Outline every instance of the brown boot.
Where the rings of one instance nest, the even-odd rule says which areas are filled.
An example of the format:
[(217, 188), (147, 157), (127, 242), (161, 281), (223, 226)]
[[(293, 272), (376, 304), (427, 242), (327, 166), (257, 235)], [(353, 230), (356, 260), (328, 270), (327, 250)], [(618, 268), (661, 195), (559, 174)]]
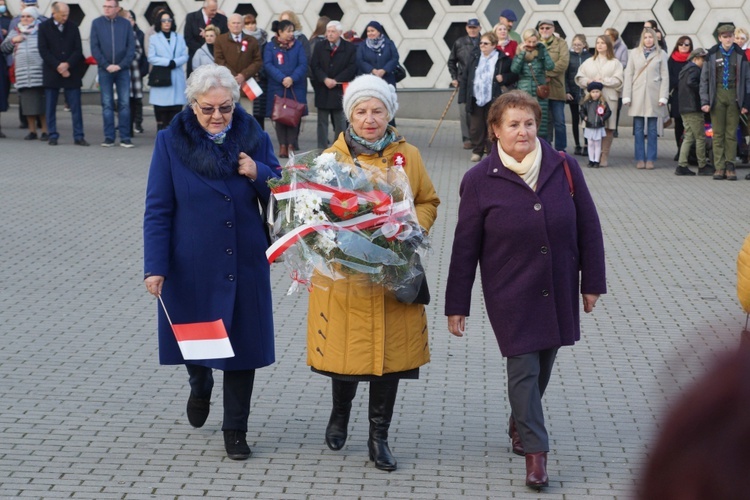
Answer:
[(519, 435), (517, 429), (515, 421), (512, 415), (509, 419), (509, 425), (508, 434), (511, 440), (512, 448), (512, 452), (517, 455), (524, 456), (525, 452)]
[(608, 167), (608, 158), (613, 140), (613, 131), (607, 129), (606, 136), (602, 138), (602, 150), (601, 155), (599, 163), (598, 161), (600, 167)]
[(287, 146), (285, 145), (280, 145), (279, 152), (279, 157), (282, 158), (288, 158), (288, 153)]
[(539, 490), (544, 487), (548, 486), (548, 476), (546, 471), (547, 459), (547, 452), (537, 452), (535, 453), (528, 453), (525, 455), (526, 461), (526, 485), (532, 488)]

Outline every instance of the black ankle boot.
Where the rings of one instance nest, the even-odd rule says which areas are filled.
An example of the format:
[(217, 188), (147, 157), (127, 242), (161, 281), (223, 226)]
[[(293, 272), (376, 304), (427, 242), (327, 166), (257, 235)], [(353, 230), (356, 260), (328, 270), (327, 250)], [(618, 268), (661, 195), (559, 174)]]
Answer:
[(348, 382), (335, 379), (332, 379), (332, 395), (333, 407), (327, 428), (325, 434), (325, 440), (328, 447), (332, 450), (340, 450), (346, 442), (348, 434), (348, 424), (352, 405), (352, 401), (356, 394), (358, 382)]
[(368, 446), (370, 460), (374, 461), (376, 468), (390, 472), (397, 469), (397, 462), (391, 453), (387, 442), (388, 432), (392, 417), (398, 386), (398, 381), (370, 382), (369, 417), (370, 426)]

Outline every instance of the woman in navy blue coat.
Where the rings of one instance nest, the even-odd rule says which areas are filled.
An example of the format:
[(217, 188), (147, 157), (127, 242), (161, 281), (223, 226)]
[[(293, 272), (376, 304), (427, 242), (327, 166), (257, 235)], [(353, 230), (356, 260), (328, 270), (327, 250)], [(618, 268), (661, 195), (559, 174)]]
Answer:
[(393, 72), (398, 65), (399, 55), (396, 46), (385, 34), (382, 25), (376, 21), (371, 21), (366, 27), (365, 33), (366, 37), (363, 43), (359, 43), (357, 54), (357, 66), (359, 74), (373, 74), (383, 79), (388, 83), (395, 86), (396, 82)]
[[(286, 97), (293, 98), (306, 105), (308, 61), (305, 49), (302, 43), (295, 40), (294, 33), (294, 25), (290, 20), (273, 21), (272, 30), (277, 34), (265, 46), (263, 57), (263, 64), (268, 82), (268, 92), (266, 112), (266, 117), (271, 117), (273, 108), (274, 96), (283, 97), (286, 91)], [(284, 159), (292, 152), (298, 140), (301, 123), (294, 128), (274, 121), (279, 145), (279, 156)], [(307, 108), (303, 114), (307, 116)]]
[[(558, 347), (575, 344), (580, 337), (579, 308), (582, 299), (584, 312), (591, 312), (600, 294), (606, 293), (604, 252), (601, 228), (595, 207), (578, 164), (572, 156), (560, 154), (536, 136), (542, 113), (537, 99), (524, 91), (514, 90), (497, 97), (489, 110), (488, 121), (495, 142), (489, 155), (466, 173), (461, 183), (459, 212), (447, 284), (445, 307), (450, 333), (460, 337), (465, 330), (477, 264), (480, 268), (487, 312), (503, 357), (507, 357), (508, 393), (511, 409), (509, 428), (513, 452), (526, 457), (526, 484), (534, 489), (548, 485), (546, 466), (549, 445), (541, 400), (550, 377)], [(571, 178), (566, 177), (565, 162)]]
[(271, 193), (265, 181), (275, 176), (278, 165), (270, 139), (253, 118), (236, 104), (239, 100), (239, 87), (228, 68), (207, 64), (195, 70), (188, 81), (186, 93), (189, 106), (176, 116), (170, 127), (158, 133), (148, 178), (144, 225), (145, 283), (150, 294), (162, 296), (172, 321), (177, 324), (223, 320), (235, 355), (231, 358), (187, 361), (183, 358), (164, 312), (159, 310), (159, 355), (161, 365), (186, 364), (191, 390), (187, 405), (188, 420), (195, 427), (201, 427), (207, 419), (213, 383), (212, 369), (224, 370), (224, 414), (222, 427), (228, 456), (233, 459), (247, 459), (251, 453), (245, 439), (255, 370), (275, 362), (270, 273), (265, 254), (268, 242), (259, 204), (265, 206)]

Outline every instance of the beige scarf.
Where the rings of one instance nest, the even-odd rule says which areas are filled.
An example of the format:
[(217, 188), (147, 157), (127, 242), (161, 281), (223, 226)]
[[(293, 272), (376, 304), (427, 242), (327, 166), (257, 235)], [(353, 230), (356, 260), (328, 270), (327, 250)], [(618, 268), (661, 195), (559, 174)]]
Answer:
[(535, 141), (536, 145), (534, 150), (527, 155), (520, 163), (506, 153), (505, 153), (498, 143), (498, 152), (500, 159), (506, 168), (519, 175), (527, 184), (535, 192), (539, 175), (542, 157), (541, 148), (541, 144), (538, 138)]

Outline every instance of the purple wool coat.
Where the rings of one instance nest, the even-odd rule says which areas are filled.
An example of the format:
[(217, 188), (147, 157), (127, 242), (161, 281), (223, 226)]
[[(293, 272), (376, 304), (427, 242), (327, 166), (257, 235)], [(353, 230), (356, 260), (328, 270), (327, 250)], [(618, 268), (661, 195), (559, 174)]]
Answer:
[(599, 218), (579, 165), (573, 157), (565, 155), (572, 175), (575, 195), (572, 199), (563, 166), (563, 157), (545, 142), (541, 140), (543, 157), (536, 193), (522, 179), (502, 164), (495, 143), (490, 154), (466, 173), (461, 183), (459, 212), (446, 291), (445, 314), (470, 316), (471, 293), (478, 262), (488, 315), (503, 357), (508, 357), (573, 344), (580, 339), (580, 293), (606, 294), (604, 248)]

